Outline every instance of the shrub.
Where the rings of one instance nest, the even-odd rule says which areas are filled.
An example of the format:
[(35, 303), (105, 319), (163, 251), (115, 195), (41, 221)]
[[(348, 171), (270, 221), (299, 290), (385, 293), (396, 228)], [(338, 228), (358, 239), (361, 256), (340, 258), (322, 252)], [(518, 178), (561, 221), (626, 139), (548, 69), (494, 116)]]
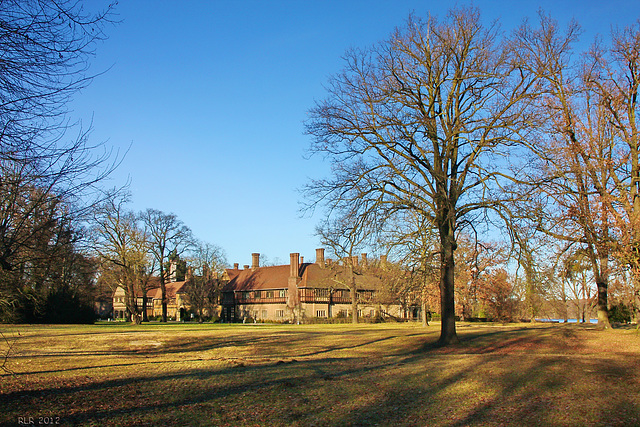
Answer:
[(630, 323), (632, 316), (632, 307), (621, 302), (611, 306), (609, 310), (609, 320), (613, 322), (620, 323)]

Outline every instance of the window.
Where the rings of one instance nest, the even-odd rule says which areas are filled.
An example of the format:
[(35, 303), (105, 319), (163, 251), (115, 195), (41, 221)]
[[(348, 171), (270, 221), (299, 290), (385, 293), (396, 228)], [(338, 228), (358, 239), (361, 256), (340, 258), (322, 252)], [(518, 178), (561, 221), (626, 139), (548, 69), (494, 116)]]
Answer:
[(261, 292), (259, 291), (254, 291), (253, 294), (253, 298), (257, 299), (261, 298)]
[(272, 291), (266, 291), (266, 298), (273, 298), (274, 296), (274, 292)]
[(265, 309), (263, 309), (262, 312), (262, 319), (267, 319), (268, 315), (268, 311)]
[(284, 318), (284, 310), (276, 310), (276, 318)]
[(316, 317), (326, 317), (326, 310), (317, 310), (316, 313)]
[(286, 290), (280, 290), (279, 292), (279, 296), (282, 298), (286, 297)]

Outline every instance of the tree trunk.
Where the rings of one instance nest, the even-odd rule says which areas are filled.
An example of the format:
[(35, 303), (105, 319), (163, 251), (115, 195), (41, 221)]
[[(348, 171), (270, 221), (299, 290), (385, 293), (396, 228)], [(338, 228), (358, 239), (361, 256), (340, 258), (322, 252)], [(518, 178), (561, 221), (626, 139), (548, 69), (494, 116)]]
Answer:
[(422, 292), (422, 321), (423, 327), (425, 327), (429, 326), (429, 314), (431, 314), (427, 312), (428, 307), (426, 302), (426, 298), (427, 280), (428, 280), (426, 275), (425, 273)]
[(352, 287), (351, 291), (351, 295), (352, 315), (352, 324), (358, 324), (358, 317), (357, 300), (356, 289)]
[(425, 327), (429, 326), (429, 323), (427, 309), (427, 305), (425, 301), (422, 301), (422, 323), (423, 327)]
[(143, 301), (142, 316), (142, 320), (143, 322), (147, 322), (149, 321), (147, 311), (147, 306), (148, 300), (147, 291), (148, 290), (144, 289), (143, 294)]
[(167, 307), (166, 286), (163, 279), (161, 277), (161, 294), (162, 302), (161, 300), (162, 308), (162, 322), (167, 322), (167, 311), (168, 313)]
[(126, 312), (127, 320), (132, 323), (136, 323), (136, 317), (138, 313), (137, 305), (136, 303), (135, 288), (131, 280), (127, 285), (125, 293), (125, 300)]
[(456, 331), (455, 320), (454, 271), (455, 267), (454, 252), (456, 248), (455, 237), (450, 227), (446, 226), (440, 228), (441, 246), (442, 244), (441, 263), (440, 292), (441, 296), (441, 334), (438, 343), (441, 345), (447, 345), (459, 342)]
[(597, 300), (597, 310), (598, 326), (604, 328), (610, 328), (610, 325), (608, 313), (608, 303), (607, 298), (608, 288), (608, 284), (604, 278), (600, 277), (596, 279), (598, 295)]
[(564, 280), (562, 282), (562, 298), (563, 306), (562, 304), (563, 312), (563, 317), (564, 323), (568, 323), (568, 304), (566, 292), (566, 284)]
[(349, 285), (351, 292), (352, 316), (352, 324), (358, 324), (357, 294), (357, 286), (355, 281), (355, 277), (353, 269), (353, 257), (349, 256), (349, 259), (347, 263), (347, 266)]
[(595, 276), (598, 294), (597, 297), (597, 310), (598, 326), (602, 328), (607, 329), (611, 327), (610, 324), (608, 312), (608, 258), (605, 256), (600, 256), (600, 271)]

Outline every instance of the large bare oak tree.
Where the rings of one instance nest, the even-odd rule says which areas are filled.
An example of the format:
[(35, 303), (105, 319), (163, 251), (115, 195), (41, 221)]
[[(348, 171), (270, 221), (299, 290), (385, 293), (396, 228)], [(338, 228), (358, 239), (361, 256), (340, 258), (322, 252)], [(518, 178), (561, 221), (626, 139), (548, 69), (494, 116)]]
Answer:
[(405, 209), (423, 216), (438, 233), (440, 246), (441, 345), (457, 342), (454, 305), (454, 255), (457, 233), (463, 222), (473, 211), (496, 208), (502, 196), (498, 190), (512, 182), (512, 170), (518, 162), (513, 156), (524, 144), (523, 136), (528, 119), (524, 114), (526, 102), (535, 80), (534, 75), (521, 67), (521, 58), (502, 37), (496, 25), (484, 26), (476, 9), (453, 9), (442, 22), (432, 17), (425, 20), (413, 16), (387, 40), (367, 49), (355, 49), (345, 53), (345, 69), (331, 79), (327, 88), (328, 96), (311, 110), (306, 130), (313, 138), (311, 152), (327, 156), (334, 166), (332, 177), (311, 182), (306, 191), (312, 202), (331, 205), (337, 201), (364, 200), (377, 205), (386, 216)]

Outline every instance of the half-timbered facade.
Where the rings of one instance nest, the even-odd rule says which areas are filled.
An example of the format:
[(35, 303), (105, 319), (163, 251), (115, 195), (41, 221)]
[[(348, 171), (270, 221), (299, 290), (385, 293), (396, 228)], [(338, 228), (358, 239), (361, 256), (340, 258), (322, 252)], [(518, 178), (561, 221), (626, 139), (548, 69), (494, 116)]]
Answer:
[[(167, 300), (167, 313), (169, 318), (180, 321), (184, 316), (189, 307), (186, 297), (185, 290), (186, 281), (178, 281), (165, 284)], [(162, 293), (158, 283), (157, 287), (147, 290), (147, 307), (146, 305), (147, 316), (151, 318), (161, 316), (162, 314)], [(126, 319), (125, 291), (122, 287), (118, 287), (113, 295), (113, 313), (114, 319)], [(136, 304), (142, 311), (143, 303), (143, 298), (142, 291), (136, 290)]]
[[(381, 280), (373, 274), (350, 275), (345, 264), (325, 262), (323, 249), (317, 249), (315, 263), (303, 263), (298, 253), (290, 253), (290, 264), (286, 265), (259, 267), (259, 253), (252, 254), (252, 265), (239, 269), (237, 264), (227, 271), (230, 280), (222, 290), (222, 318), (226, 321), (302, 321), (306, 318), (321, 318), (348, 317), (353, 314), (352, 292), (356, 292), (358, 316), (371, 317), (375, 316), (380, 307), (375, 298)], [(393, 311), (395, 315), (400, 315), (399, 307), (385, 307), (386, 312)], [(355, 291), (353, 285), (349, 286), (351, 280), (355, 280)]]

